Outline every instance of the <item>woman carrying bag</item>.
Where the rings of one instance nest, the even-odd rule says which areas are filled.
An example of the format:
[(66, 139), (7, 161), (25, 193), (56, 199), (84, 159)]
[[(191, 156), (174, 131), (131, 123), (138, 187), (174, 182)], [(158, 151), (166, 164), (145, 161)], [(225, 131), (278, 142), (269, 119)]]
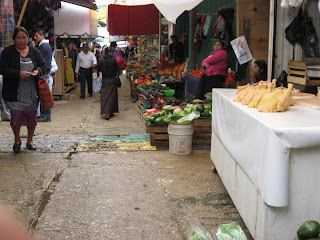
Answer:
[(13, 147), (14, 153), (19, 153), (21, 146), (20, 130), (21, 126), (27, 126), (28, 132), (28, 136), (26, 146), (28, 150), (36, 150), (36, 147), (33, 143), (33, 136), (37, 123), (37, 109), (39, 100), (38, 95), (39, 68), (44, 73), (46, 69), (46, 65), (39, 51), (34, 47), (27, 45), (29, 35), (25, 28), (19, 27), (14, 30), (13, 36), (14, 44), (4, 49), (1, 55), (0, 66), (0, 72), (3, 76), (3, 87), (2, 91), (4, 100), (11, 113), (11, 118), (10, 123), (14, 134), (15, 140)]

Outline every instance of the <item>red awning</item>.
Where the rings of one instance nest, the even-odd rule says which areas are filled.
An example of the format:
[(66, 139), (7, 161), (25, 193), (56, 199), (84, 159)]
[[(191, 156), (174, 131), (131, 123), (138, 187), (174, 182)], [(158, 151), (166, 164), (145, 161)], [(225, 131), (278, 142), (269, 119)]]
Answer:
[(112, 4), (108, 6), (108, 30), (111, 35), (146, 35), (159, 34), (159, 12), (157, 8), (153, 4), (147, 5), (134, 6), (130, 6), (116, 5)]

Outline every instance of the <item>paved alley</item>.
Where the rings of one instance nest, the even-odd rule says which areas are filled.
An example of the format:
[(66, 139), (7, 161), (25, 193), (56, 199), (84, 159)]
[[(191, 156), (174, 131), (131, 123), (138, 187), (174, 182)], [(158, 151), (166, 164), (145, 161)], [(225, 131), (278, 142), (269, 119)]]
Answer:
[(163, 148), (155, 150), (116, 150), (112, 147), (85, 151), (77, 151), (78, 145), (91, 143), (93, 136), (111, 135), (145, 134), (145, 124), (139, 117), (136, 104), (131, 102), (128, 82), (123, 75), (122, 86), (119, 90), (119, 114), (107, 121), (100, 114), (99, 94), (95, 93), (93, 98), (80, 99), (79, 86), (75, 88), (61, 100), (56, 100), (52, 113), (52, 122), (39, 122), (35, 132), (34, 142), (37, 146), (37, 152), (26, 151), (26, 128), (22, 127), (22, 150), (20, 154), (14, 154), (12, 150), (13, 138), (9, 122), (0, 122), (0, 201), (13, 212), (38, 240), (82, 239), (95, 240), (163, 240), (186, 239), (186, 232), (191, 220), (196, 219), (213, 235), (219, 224), (235, 222), (243, 228), (248, 238), (252, 239), (217, 173), (212, 172), (213, 165), (210, 156), (210, 150), (194, 149), (190, 156), (177, 156), (169, 154), (168, 149)]

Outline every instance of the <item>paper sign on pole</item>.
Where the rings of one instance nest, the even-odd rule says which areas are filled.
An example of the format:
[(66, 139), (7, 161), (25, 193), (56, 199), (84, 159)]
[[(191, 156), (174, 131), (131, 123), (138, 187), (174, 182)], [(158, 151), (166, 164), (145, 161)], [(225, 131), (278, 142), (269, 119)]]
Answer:
[(250, 61), (253, 58), (250, 50), (246, 40), (244, 36), (241, 36), (235, 39), (230, 42), (237, 58), (240, 64), (241, 65), (245, 63)]

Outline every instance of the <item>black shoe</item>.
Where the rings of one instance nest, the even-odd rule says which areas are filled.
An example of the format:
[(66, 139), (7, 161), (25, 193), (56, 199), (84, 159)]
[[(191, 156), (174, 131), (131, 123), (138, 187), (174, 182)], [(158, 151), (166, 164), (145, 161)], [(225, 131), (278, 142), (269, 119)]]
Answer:
[(34, 144), (26, 144), (27, 149), (30, 150), (36, 150), (36, 145)]
[(11, 118), (5, 117), (1, 120), (4, 121), (10, 121), (10, 119)]
[(84, 99), (86, 97), (84, 96), (80, 96), (81, 99)]
[(51, 122), (51, 120), (50, 119), (46, 119), (40, 118), (36, 120), (38, 121), (36, 122)]
[(13, 149), (14, 153), (19, 153), (21, 149), (21, 143), (19, 144), (15, 144), (13, 145)]

